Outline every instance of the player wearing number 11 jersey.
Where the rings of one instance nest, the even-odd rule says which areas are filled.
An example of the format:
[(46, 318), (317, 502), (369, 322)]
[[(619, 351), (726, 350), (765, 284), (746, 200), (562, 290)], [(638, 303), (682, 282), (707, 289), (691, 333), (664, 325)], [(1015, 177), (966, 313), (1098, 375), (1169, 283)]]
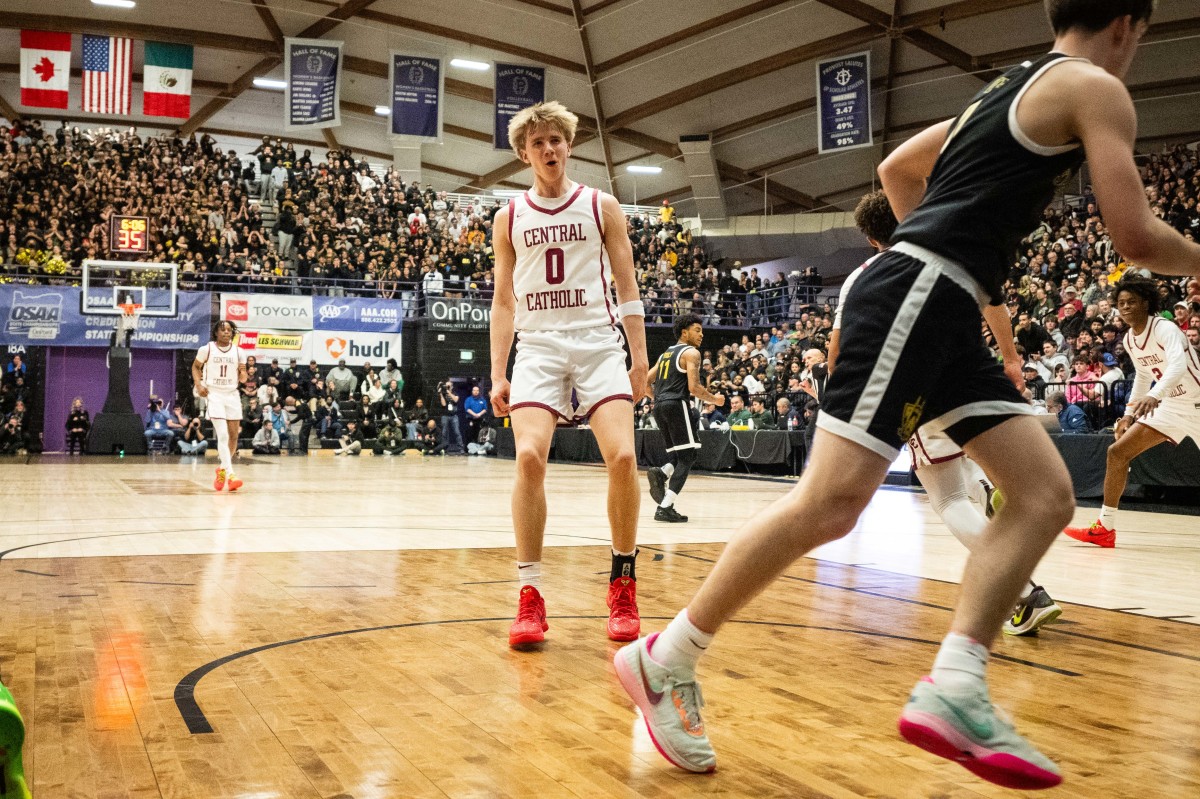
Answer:
[[(556, 101), (525, 108), (510, 121), (509, 138), (516, 155), (533, 169), (535, 185), (495, 216), (493, 232), (496, 283), (491, 316), (492, 405), (497, 416), (511, 416), (518, 468), (511, 501), (520, 585), (518, 614), (509, 631), (509, 645), (517, 647), (541, 642), (548, 627), (541, 591), (541, 558), (546, 516), (544, 478), (551, 440), (557, 424), (588, 420), (599, 445), (608, 471), (608, 515), (612, 536), (612, 563), (608, 593), (608, 636), (615, 641), (636, 640), (641, 627), (636, 605), (635, 560), (639, 496), (633, 429), (633, 404), (644, 391), (648, 369), (644, 322), (624, 213), (614, 197), (569, 180), (565, 172), (578, 118)], [(507, 366), (515, 332), (518, 349), (510, 383)], [(629, 346), (633, 366), (628, 372), (619, 321)], [(617, 301), (611, 297), (610, 280), (616, 285)]]
[(217, 439), (220, 462), (214, 482), (214, 489), (219, 491), (227, 487), (229, 491), (236, 491), (243, 484), (232, 472), (232, 455), (236, 450), (242, 416), (242, 409), (238, 386), (247, 380), (246, 354), (234, 341), (237, 330), (233, 322), (222, 320), (217, 322), (212, 331), (213, 340), (199, 349), (192, 366), (192, 375), (198, 396), (208, 398), (207, 416), (212, 422)]

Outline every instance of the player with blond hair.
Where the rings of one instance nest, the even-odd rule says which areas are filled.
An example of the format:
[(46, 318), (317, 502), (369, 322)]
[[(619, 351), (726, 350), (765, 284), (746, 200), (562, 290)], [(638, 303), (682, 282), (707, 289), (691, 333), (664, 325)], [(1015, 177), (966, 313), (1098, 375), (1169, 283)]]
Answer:
[[(512, 514), (517, 546), (518, 612), (509, 632), (509, 646), (520, 647), (541, 642), (548, 627), (542, 591), (542, 552), (547, 510), (544, 482), (551, 441), (557, 424), (587, 420), (597, 440), (608, 472), (608, 513), (613, 551), (606, 603), (610, 611), (606, 632), (613, 641), (634, 641), (639, 635), (635, 567), (639, 495), (632, 406), (644, 392), (648, 369), (644, 320), (624, 214), (615, 197), (572, 181), (566, 171), (578, 121), (575, 115), (553, 100), (526, 108), (513, 117), (508, 130), (512, 150), (533, 170), (533, 186), (496, 215), (492, 234), (496, 263), (491, 322), (492, 406), (497, 416), (511, 416), (515, 440), (517, 473), (512, 495)], [(517, 352), (510, 383), (506, 372), (515, 333)], [(628, 342), (632, 366), (627, 370), (624, 341)], [(610, 278), (616, 289), (616, 301), (611, 297)]]

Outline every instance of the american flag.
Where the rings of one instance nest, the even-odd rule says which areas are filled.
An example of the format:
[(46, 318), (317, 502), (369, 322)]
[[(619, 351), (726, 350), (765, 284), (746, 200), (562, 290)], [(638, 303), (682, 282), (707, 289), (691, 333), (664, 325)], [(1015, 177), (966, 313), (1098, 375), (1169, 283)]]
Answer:
[(83, 34), (83, 112), (129, 115), (131, 100), (132, 57), (133, 43), (132, 39)]

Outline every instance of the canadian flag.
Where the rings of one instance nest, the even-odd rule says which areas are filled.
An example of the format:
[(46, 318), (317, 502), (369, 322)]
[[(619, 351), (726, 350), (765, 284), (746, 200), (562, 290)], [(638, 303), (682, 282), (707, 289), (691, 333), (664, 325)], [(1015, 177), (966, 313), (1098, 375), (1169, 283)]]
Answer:
[(20, 36), (20, 66), (21, 104), (28, 107), (35, 107), (68, 109), (70, 64), (72, 43), (72, 34), (66, 33), (22, 30)]

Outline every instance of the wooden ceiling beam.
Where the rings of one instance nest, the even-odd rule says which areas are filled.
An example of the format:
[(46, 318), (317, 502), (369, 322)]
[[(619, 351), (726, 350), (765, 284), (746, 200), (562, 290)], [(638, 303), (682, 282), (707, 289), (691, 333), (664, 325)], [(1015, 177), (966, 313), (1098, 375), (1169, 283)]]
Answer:
[(0, 113), (11, 122), (14, 122), (21, 119), (21, 115), (15, 109), (3, 96), (0, 96)]
[(903, 29), (924, 28), (943, 25), (947, 23), (1005, 10), (1032, 5), (1041, 5), (1044, 0), (989, 0), (985, 3), (978, 0), (961, 0), (947, 5), (903, 15), (897, 20), (896, 27)]
[(459, 29), (435, 24), (380, 11), (363, 11), (357, 15), (364, 19), (407, 30), (411, 30), (508, 54), (537, 63), (555, 67), (579, 74), (586, 74), (586, 66), (570, 60), (549, 55), (543, 51), (519, 46), (502, 40), (467, 33)]
[(612, 128), (622, 128), (638, 121), (728, 87), (808, 61), (869, 42), (876, 34), (876, 29), (869, 25), (764, 58), (739, 67), (728, 69), (720, 74), (691, 84), (632, 107), (611, 117), (608, 121)]
[(0, 14), (0, 28), (49, 30), (72, 33), (103, 33), (114, 36), (123, 36), (148, 41), (184, 44), (261, 56), (276, 54), (281, 50), (273, 41), (233, 35), (189, 30), (173, 27), (132, 23), (115, 20), (95, 20), (90, 18), (5, 12)]
[(610, 142), (606, 132), (605, 117), (592, 55), (589, 37), (580, 0), (571, 0), (574, 20), (584, 56), (584, 63), (596, 117), (595, 131), (600, 141), (608, 183), (608, 192), (613, 195), (616, 191), (615, 177)]
[(516, 2), (535, 7), (548, 11), (570, 17), (572, 16), (572, 10), (558, 5), (547, 0), (516, 0)]
[(255, 9), (271, 37), (273, 42), (281, 49), (284, 47), (284, 35), (268, 6), (266, 0), (252, 0)]
[(594, 65), (595, 72), (602, 75), (615, 67), (625, 65), (634, 60), (653, 53), (661, 53), (665, 48), (685, 41), (729, 24), (745, 22), (748, 17), (782, 4), (796, 2), (796, 0), (759, 0), (748, 5), (688, 27)]

